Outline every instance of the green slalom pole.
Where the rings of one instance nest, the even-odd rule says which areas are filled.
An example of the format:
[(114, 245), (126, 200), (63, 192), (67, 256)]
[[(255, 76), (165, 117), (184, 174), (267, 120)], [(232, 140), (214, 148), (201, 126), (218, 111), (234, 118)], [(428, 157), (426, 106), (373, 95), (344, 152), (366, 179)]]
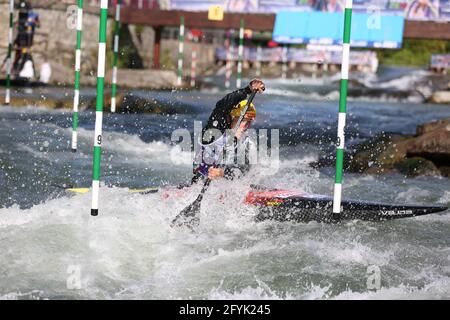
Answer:
[(123, 0), (118, 0), (116, 6), (115, 24), (114, 39), (114, 56), (113, 60), (112, 81), (112, 86), (111, 91), (112, 89), (111, 98), (111, 112), (116, 112), (116, 100), (117, 67), (119, 47), (119, 36), (121, 24), (120, 23), (120, 12), (122, 1)]
[(350, 45), (351, 22), (352, 14), (352, 0), (345, 0), (343, 41), (342, 50), (341, 80), (340, 85), (340, 91), (339, 110), (337, 140), (336, 163), (336, 170), (334, 190), (333, 209), (333, 216), (337, 217), (341, 210), (342, 183), (344, 155), (345, 133), (346, 111), (348, 82), (349, 65)]
[(74, 88), (73, 111), (72, 136), (72, 151), (76, 153), (77, 147), (77, 139), (78, 117), (78, 112), (80, 92), (79, 93), (80, 81), (81, 59), (81, 51), (82, 29), (83, 5), (83, 0), (78, 0), (77, 23), (77, 40), (76, 44), (75, 65), (75, 79)]
[(237, 75), (236, 85), (238, 89), (239, 88), (241, 87), (242, 79), (242, 67), (244, 46), (243, 48), (244, 40), (244, 19), (240, 19), (240, 24), (239, 39), (238, 56)]
[(103, 114), (104, 92), (105, 59), (106, 55), (107, 22), (108, 8), (108, 0), (101, 0), (99, 37), (98, 56), (97, 81), (96, 114), (94, 141), (93, 172), (92, 179), (93, 177), (92, 186), (92, 199), (91, 216), (98, 216), (99, 181), (100, 177), (101, 144), (102, 140), (102, 126)]
[(177, 85), (180, 86), (182, 85), (183, 62), (184, 48), (184, 34), (185, 30), (184, 21), (184, 16), (181, 16), (180, 20), (179, 41), (178, 63), (178, 70)]
[(9, 5), (9, 25), (8, 44), (7, 59), (6, 63), (7, 71), (6, 83), (5, 104), (8, 105), (10, 104), (11, 73), (12, 63), (11, 55), (12, 56), (13, 34), (13, 24), (14, 4), (14, 0), (10, 0)]

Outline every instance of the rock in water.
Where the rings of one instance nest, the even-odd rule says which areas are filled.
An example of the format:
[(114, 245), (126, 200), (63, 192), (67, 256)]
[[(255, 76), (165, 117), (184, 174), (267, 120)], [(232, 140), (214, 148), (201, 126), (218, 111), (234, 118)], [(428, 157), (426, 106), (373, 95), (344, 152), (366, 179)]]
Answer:
[(407, 158), (404, 160), (395, 164), (394, 167), (396, 169), (401, 173), (409, 177), (424, 176), (437, 176), (442, 175), (440, 171), (432, 161), (419, 157), (414, 157), (410, 158)]
[(379, 173), (390, 171), (394, 169), (393, 165), (398, 162), (403, 160), (406, 156), (405, 140), (406, 141), (412, 137), (408, 136), (405, 136), (389, 133), (383, 133), (361, 144), (355, 149), (355, 153), (349, 165), (349, 170), (352, 172)]
[[(450, 119), (445, 119), (417, 126), (417, 136), (403, 136), (398, 134), (388, 133), (383, 133), (358, 145), (354, 150), (346, 151), (345, 158), (344, 169), (352, 172), (373, 174), (377, 174), (392, 171), (397, 171), (408, 176), (429, 175), (437, 175), (450, 176)], [(319, 159), (316, 163), (310, 165), (314, 167), (334, 166), (335, 156), (331, 155), (327, 157)]]
[(407, 157), (421, 157), (433, 162), (444, 176), (449, 176), (450, 172), (450, 124), (445, 126), (441, 126), (434, 130), (428, 132), (414, 139), (415, 140), (408, 146)]
[(450, 91), (437, 91), (433, 93), (430, 99), (430, 102), (435, 103), (443, 104), (447, 104), (450, 103)]
[(443, 120), (432, 121), (434, 122), (427, 123), (420, 125), (417, 126), (416, 131), (416, 135), (419, 136), (437, 129), (446, 129), (450, 131), (450, 119), (441, 119)]

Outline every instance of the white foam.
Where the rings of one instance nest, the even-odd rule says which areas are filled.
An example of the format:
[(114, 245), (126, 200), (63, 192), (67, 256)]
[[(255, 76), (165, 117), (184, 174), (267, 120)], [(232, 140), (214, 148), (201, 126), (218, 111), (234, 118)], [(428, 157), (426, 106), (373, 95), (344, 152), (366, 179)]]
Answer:
[(431, 75), (430, 71), (422, 70), (415, 70), (405, 75), (388, 81), (380, 81), (375, 77), (366, 77), (362, 79), (362, 81), (366, 87), (371, 88), (385, 88), (410, 91), (415, 88), (417, 83), (422, 80)]
[(348, 242), (338, 242), (333, 246), (331, 248), (327, 242), (312, 240), (305, 240), (304, 244), (304, 248), (308, 250), (312, 254), (316, 254), (322, 259), (334, 260), (335, 262), (351, 264), (368, 265), (373, 265), (382, 266), (388, 264), (394, 255), (394, 251), (390, 250), (381, 251), (377, 251), (356, 241)]
[(411, 286), (402, 284), (398, 286), (387, 288), (383, 287), (378, 290), (370, 290), (363, 292), (354, 292), (349, 289), (333, 297), (332, 299), (343, 300), (397, 300), (402, 299), (413, 300), (444, 299), (448, 299), (450, 295), (450, 278), (446, 277), (436, 279), (420, 288), (416, 286)]
[[(105, 132), (103, 136), (105, 140), (102, 144), (103, 149), (112, 151), (126, 159), (127, 162), (136, 163), (142, 163), (150, 160), (153, 163), (161, 163), (174, 165), (191, 166), (192, 164), (192, 156), (190, 152), (183, 152), (178, 145), (172, 146), (160, 141), (155, 141), (148, 143), (143, 141), (136, 135), (131, 135), (113, 132)], [(93, 136), (93, 131), (83, 129), (79, 129), (79, 134), (82, 138), (90, 140)], [(172, 159), (177, 159), (177, 163), (173, 163)]]
[(396, 197), (395, 200), (399, 202), (408, 203), (413, 203), (418, 201), (421, 199), (425, 200), (429, 198), (431, 194), (431, 192), (427, 190), (423, 190), (417, 187), (413, 187), (403, 192), (399, 192)]

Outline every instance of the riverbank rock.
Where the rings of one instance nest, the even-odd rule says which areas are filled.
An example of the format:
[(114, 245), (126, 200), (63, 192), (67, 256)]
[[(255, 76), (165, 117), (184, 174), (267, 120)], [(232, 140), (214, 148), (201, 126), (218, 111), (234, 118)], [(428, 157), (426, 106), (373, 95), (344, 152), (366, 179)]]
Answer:
[(428, 131), (412, 140), (408, 145), (407, 154), (408, 157), (421, 157), (429, 160), (439, 167), (445, 167), (450, 166), (450, 119), (448, 120), (434, 123), (435, 129)]
[[(412, 177), (423, 175), (434, 175), (450, 176), (450, 119), (445, 119), (421, 125), (417, 127), (417, 132), (416, 136), (408, 136), (391, 133), (383, 133), (356, 146), (351, 150), (346, 151), (344, 170), (351, 172), (371, 174), (379, 174), (389, 172), (398, 172), (407, 176)], [(310, 165), (316, 167), (334, 166), (335, 160), (335, 156), (331, 155), (320, 159), (316, 162)]]
[[(182, 100), (170, 101), (153, 97), (145, 97), (145, 95), (141, 95), (130, 92), (122, 91), (116, 94), (116, 113), (133, 113), (137, 114), (142, 113), (169, 114), (180, 114), (192, 112), (192, 106), (185, 104)], [(105, 94), (104, 101), (104, 112), (111, 112), (111, 93), (109, 92)], [(88, 108), (95, 110), (96, 98), (91, 98), (88, 104)]]
[(438, 176), (442, 174), (432, 161), (419, 157), (413, 157), (411, 158), (407, 158), (395, 164), (394, 163), (394, 168), (400, 172), (400, 173), (405, 175), (409, 177), (424, 176)]
[(437, 91), (433, 93), (430, 98), (430, 102), (434, 103), (443, 104), (450, 104), (450, 91)]
[(357, 146), (354, 151), (349, 164), (348, 169), (352, 172), (381, 173), (393, 170), (395, 163), (403, 160), (406, 154), (406, 150), (404, 146), (404, 141), (411, 138), (391, 133), (383, 133)]
[(22, 97), (16, 97), (12, 96), (10, 102), (10, 106), (17, 107), (29, 106), (30, 107), (37, 107), (51, 109), (66, 109), (70, 110), (73, 106), (73, 102), (66, 99), (62, 100), (63, 99), (55, 99), (51, 98), (41, 99)]
[[(404, 136), (397, 134), (384, 132), (348, 150), (344, 154), (344, 170), (357, 173), (369, 173), (377, 174), (393, 170), (394, 168), (394, 164), (403, 160), (406, 155), (406, 148), (401, 144), (412, 136)], [(335, 166), (335, 155), (334, 153), (319, 159), (318, 161), (311, 164), (312, 167), (317, 168), (331, 166)]]
[[(173, 88), (177, 86), (177, 76), (175, 71), (169, 70), (163, 70), (149, 69), (145, 70), (137, 69), (118, 69), (117, 80), (117, 86), (121, 88), (125, 88), (136, 89), (141, 88), (157, 90), (169, 89)], [(112, 70), (107, 72), (106, 80), (107, 78), (107, 83), (111, 84), (112, 74)]]
[(420, 136), (426, 133), (439, 129), (443, 129), (450, 130), (450, 119), (441, 119), (443, 120), (439, 120), (428, 123), (423, 124), (416, 127), (416, 136)]

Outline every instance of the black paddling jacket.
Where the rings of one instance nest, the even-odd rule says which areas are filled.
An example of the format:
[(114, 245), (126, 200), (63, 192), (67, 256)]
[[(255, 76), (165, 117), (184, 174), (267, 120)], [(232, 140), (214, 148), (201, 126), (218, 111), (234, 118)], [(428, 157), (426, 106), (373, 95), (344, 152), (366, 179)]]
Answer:
[[(227, 129), (231, 129), (232, 118), (230, 114), (233, 108), (243, 100), (247, 99), (247, 96), (252, 92), (249, 86), (244, 88), (239, 89), (228, 94), (216, 103), (216, 105), (202, 131), (202, 137), (204, 137), (205, 132), (210, 129), (218, 129), (223, 135)], [(246, 158), (245, 164), (228, 164), (224, 166), (224, 177), (227, 179), (232, 179), (240, 177), (246, 174), (250, 170), (250, 166), (247, 156)], [(194, 176), (192, 180), (193, 183), (197, 182), (201, 177), (206, 178), (207, 172), (210, 166), (196, 163), (198, 164), (194, 164), (194, 171), (193, 169)], [(202, 144), (209, 144), (214, 141), (214, 137), (209, 140), (202, 139)], [(237, 148), (237, 142), (235, 137), (235, 148)]]
[[(239, 89), (228, 94), (216, 103), (216, 105), (209, 118), (207, 122), (205, 127), (203, 128), (202, 133), (204, 136), (205, 131), (209, 129), (216, 129), (220, 130), (223, 135), (226, 129), (231, 129), (231, 125), (232, 119), (230, 114), (234, 106), (235, 106), (241, 101), (247, 99), (247, 96), (252, 92), (249, 86), (244, 88)], [(204, 141), (203, 139), (203, 143), (210, 143), (213, 141)]]

